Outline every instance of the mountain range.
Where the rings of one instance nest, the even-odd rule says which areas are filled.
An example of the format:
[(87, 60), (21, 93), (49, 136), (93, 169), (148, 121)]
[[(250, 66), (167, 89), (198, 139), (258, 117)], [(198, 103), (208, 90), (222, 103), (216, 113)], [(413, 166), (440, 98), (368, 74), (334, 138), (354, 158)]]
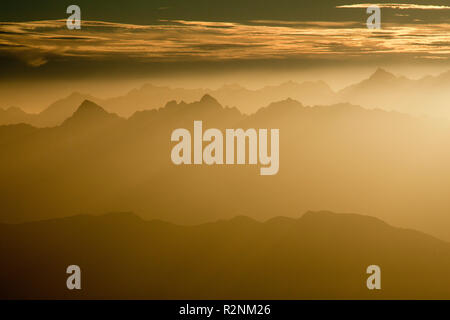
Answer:
[[(176, 225), (156, 220), (146, 221), (131, 213), (115, 213), (99, 216), (80, 215), (66, 218), (14, 225), (0, 224), (0, 258), (2, 262), (0, 277), (3, 289), (0, 293), (2, 299), (229, 299), (450, 299), (450, 245), (420, 232), (392, 227), (379, 219), (355, 214), (337, 214), (329, 212), (307, 212), (300, 218), (275, 217), (263, 223), (243, 216), (189, 227)], [(81, 267), (81, 290), (67, 290), (65, 286), (67, 275), (64, 270), (73, 263)], [(374, 264), (381, 267), (381, 290), (367, 290), (367, 267)]]
[(269, 86), (256, 90), (247, 89), (237, 84), (225, 85), (216, 90), (206, 89), (188, 89), (164, 87), (147, 84), (138, 89), (134, 89), (125, 95), (104, 99), (76, 92), (55, 102), (37, 114), (29, 114), (16, 107), (5, 109), (0, 109), (0, 125), (24, 123), (39, 127), (49, 127), (58, 125), (73, 114), (81, 103), (85, 100), (90, 100), (101, 105), (107, 110), (123, 117), (129, 117), (138, 111), (163, 107), (167, 101), (175, 100), (190, 103), (198, 100), (206, 94), (213, 96), (227, 106), (236, 107), (242, 112), (248, 114), (254, 113), (261, 107), (270, 102), (283, 100), (289, 98), (299, 101), (306, 105), (321, 105), (341, 103), (350, 103), (364, 106), (370, 108), (379, 108), (387, 110), (393, 110), (416, 115), (424, 115), (449, 118), (450, 114), (448, 103), (450, 96), (450, 72), (445, 72), (437, 76), (427, 76), (417, 80), (413, 80), (402, 76), (397, 76), (379, 67), (368, 79), (334, 92), (324, 81), (313, 81), (298, 83), (291, 81), (274, 86)]
[[(133, 211), (148, 219), (157, 219), (184, 224), (204, 223), (215, 219), (243, 215), (266, 220), (276, 214), (294, 216), (299, 212), (310, 210), (330, 210), (338, 212), (363, 212), (397, 225), (414, 228), (449, 241), (450, 207), (445, 195), (450, 186), (450, 134), (448, 123), (380, 110), (370, 110), (351, 104), (307, 107), (292, 98), (273, 103), (250, 115), (243, 114), (236, 108), (223, 107), (213, 96), (205, 95), (198, 101), (191, 103), (171, 101), (163, 108), (141, 111), (126, 119), (111, 113), (91, 101), (84, 101), (73, 115), (57, 127), (37, 128), (25, 124), (0, 126), (0, 201), (2, 205), (0, 222), (20, 222), (68, 216), (83, 213), (100, 213), (114, 211)], [(247, 165), (227, 166), (176, 166), (170, 160), (172, 130), (179, 128), (192, 128), (194, 120), (203, 120), (204, 128), (280, 128), (280, 169), (277, 175), (268, 177), (260, 176), (258, 166)]]

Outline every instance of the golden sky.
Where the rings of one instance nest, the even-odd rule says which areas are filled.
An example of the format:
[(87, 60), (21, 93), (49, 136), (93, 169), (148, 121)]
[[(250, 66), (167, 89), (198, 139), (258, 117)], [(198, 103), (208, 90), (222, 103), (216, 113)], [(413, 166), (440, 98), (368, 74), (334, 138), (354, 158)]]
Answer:
[(316, 22), (254, 20), (247, 23), (225, 22), (191, 21), (180, 20), (172, 21), (162, 21), (158, 24), (152, 25), (129, 24), (99, 21), (83, 21), (81, 30), (74, 31), (65, 28), (65, 19), (28, 22), (0, 22), (0, 50), (18, 57), (31, 66), (39, 67), (52, 58), (119, 59), (135, 59), (139, 61), (218, 60), (309, 58), (356, 59), (367, 54), (388, 56), (393, 55), (406, 55), (413, 58), (430, 59), (448, 59), (450, 52), (450, 23), (423, 24), (413, 23), (384, 23), (382, 29), (375, 31), (367, 29), (365, 23), (314, 21)]
[[(103, 1), (97, 1), (95, 6), (81, 1), (82, 30), (67, 30), (65, 20), (68, 15), (62, 10), (66, 6), (54, 6), (48, 0), (30, 6), (14, 7), (13, 2), (6, 0), (4, 9), (0, 16), (0, 56), (14, 57), (33, 67), (39, 67), (52, 60), (91, 59), (115, 59), (140, 62), (152, 61), (165, 62), (215, 61), (230, 60), (313, 59), (355, 59), (372, 55), (389, 59), (393, 56), (404, 55), (413, 59), (448, 59), (450, 44), (450, 8), (445, 1), (429, 1), (425, 4), (408, 1), (367, 3), (326, 0), (312, 3), (301, 0), (294, 3), (288, 0), (270, 1), (263, 8), (248, 0), (237, 2), (233, 0), (228, 4), (236, 10), (225, 10), (220, 3), (212, 3), (208, 6), (198, 0), (191, 1), (189, 9), (178, 0), (162, 1), (156, 0), (150, 4), (141, 1), (117, 11), (116, 0), (106, 6)], [(367, 14), (364, 10), (371, 5), (378, 5), (381, 9), (382, 29), (375, 31), (366, 29)], [(143, 23), (142, 14), (137, 11), (149, 11), (147, 23)], [(294, 20), (291, 12), (298, 12), (298, 18)], [(57, 15), (60, 19), (46, 19)]]
[[(418, 77), (450, 69), (450, 5), (447, 0), (429, 0), (379, 1), (372, 3), (344, 0), (270, 0), (262, 3), (254, 0), (205, 1), (201, 0), (135, 0), (126, 4), (119, 0), (79, 0), (82, 23), (81, 30), (68, 30), (66, 26), (66, 7), (74, 3), (64, 0), (21, 1), (3, 0), (0, 12), (0, 62), (2, 69), (0, 76), (0, 92), (6, 105), (13, 104), (27, 82), (27, 91), (35, 98), (49, 79), (64, 87), (60, 93), (52, 83), (53, 94), (44, 101), (49, 101), (59, 95), (89, 88), (89, 93), (103, 85), (108, 96), (111, 81), (122, 81), (116, 85), (125, 89), (124, 81), (140, 79), (172, 85), (182, 78), (181, 86), (193, 85), (196, 75), (200, 79), (195, 85), (207, 86), (233, 82), (259, 86), (264, 79), (273, 83), (290, 80), (324, 80), (338, 87), (360, 80), (379, 66), (410, 76)], [(365, 26), (368, 15), (365, 11), (369, 5), (378, 5), (381, 9), (381, 30), (370, 30)], [(95, 81), (98, 85), (85, 84), (83, 88), (74, 84), (75, 79), (82, 81)]]

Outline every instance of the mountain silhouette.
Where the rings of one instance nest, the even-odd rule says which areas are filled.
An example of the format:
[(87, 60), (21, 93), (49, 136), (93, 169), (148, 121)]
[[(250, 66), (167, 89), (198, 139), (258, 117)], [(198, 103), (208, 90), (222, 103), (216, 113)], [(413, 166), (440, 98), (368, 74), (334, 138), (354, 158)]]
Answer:
[(237, 84), (225, 85), (215, 90), (207, 89), (189, 89), (161, 87), (147, 84), (138, 89), (130, 91), (126, 96), (108, 99), (101, 102), (107, 109), (124, 116), (129, 116), (135, 112), (150, 109), (158, 108), (170, 100), (179, 101), (185, 101), (189, 103), (195, 102), (205, 95), (209, 95), (215, 97), (223, 104), (227, 106), (236, 107), (243, 113), (252, 113), (269, 101), (275, 101), (290, 98), (301, 100), (305, 103), (327, 103), (331, 102), (334, 93), (327, 84), (322, 81), (298, 83), (291, 81), (275, 86), (267, 86), (258, 90), (250, 90)]
[[(171, 101), (162, 108), (137, 112), (127, 120), (104, 111), (100, 106), (87, 101), (61, 126), (39, 129), (22, 125), (0, 127), (0, 199), (3, 209), (0, 215), (0, 222), (20, 222), (68, 216), (82, 212), (133, 211), (148, 219), (156, 219), (185, 224), (200, 223), (242, 215), (268, 220), (276, 211), (285, 216), (294, 216), (301, 211), (326, 209), (337, 211), (365, 212), (394, 224), (420, 230), (447, 240), (450, 221), (446, 214), (450, 208), (448, 201), (441, 194), (450, 188), (450, 169), (446, 160), (450, 155), (450, 137), (448, 124), (398, 113), (367, 109), (346, 103), (310, 107), (292, 99), (272, 103), (251, 115), (244, 115), (236, 108), (223, 107), (211, 94), (191, 103)], [(217, 166), (176, 166), (169, 159), (174, 144), (169, 140), (173, 130), (180, 128), (193, 129), (193, 121), (201, 119), (205, 128), (216, 128), (223, 130), (230, 128), (280, 129), (280, 169), (276, 176), (265, 177), (259, 176), (259, 165)]]
[(120, 117), (115, 114), (109, 113), (101, 107), (93, 102), (85, 99), (72, 116), (64, 121), (63, 126), (82, 125), (84, 126), (89, 125), (101, 126), (100, 125), (106, 122), (114, 122), (120, 120)]
[[(4, 289), (0, 293), (3, 299), (31, 298), (38, 299), (282, 299), (450, 299), (450, 245), (420, 232), (393, 227), (375, 218), (353, 214), (337, 214), (329, 212), (308, 212), (300, 218), (277, 217), (264, 222), (242, 217), (194, 226), (181, 226), (159, 221), (145, 221), (130, 213), (119, 213), (96, 216), (85, 215), (16, 225), (0, 224), (1, 264), (0, 280)], [(73, 264), (81, 267), (82, 290), (66, 290), (66, 267)], [(366, 286), (366, 267), (374, 264), (381, 267), (381, 290), (368, 290)]]
[(386, 110), (394, 110), (416, 115), (425, 115), (450, 119), (450, 113), (446, 102), (450, 97), (450, 76), (447, 80), (446, 73), (436, 76), (429, 76), (416, 80), (409, 79), (402, 76), (397, 76), (379, 67), (370, 77), (358, 83), (348, 86), (337, 93), (336, 101), (345, 102), (361, 105), (372, 108), (382, 108)]
[(150, 122), (156, 124), (157, 126), (166, 125), (166, 128), (172, 130), (179, 127), (191, 127), (194, 120), (202, 119), (209, 120), (211, 125), (222, 127), (228, 123), (235, 123), (244, 117), (237, 108), (223, 107), (215, 98), (210, 95), (206, 94), (200, 100), (191, 103), (172, 101), (167, 102), (164, 108), (153, 110), (148, 110), (137, 112), (131, 117), (129, 119), (130, 123), (148, 123)]
[(393, 74), (389, 72), (382, 68), (378, 68), (370, 77), (368, 80), (369, 81), (377, 82), (378, 81), (392, 81), (397, 79), (397, 77)]
[(0, 109), (0, 125), (18, 124), (21, 123), (32, 123), (35, 116), (36, 115), (26, 113), (21, 109), (17, 107), (10, 107), (6, 109)]
[(252, 113), (269, 101), (275, 101), (290, 98), (301, 100), (305, 103), (327, 103), (332, 102), (333, 92), (326, 83), (321, 81), (315, 82), (305, 82), (300, 84), (290, 81), (277, 86), (268, 86), (258, 90), (250, 90), (238, 85), (225, 85), (217, 90), (203, 89), (188, 89), (163, 87), (147, 84), (138, 89), (134, 89), (125, 95), (106, 99), (102, 99), (85, 94), (75, 92), (64, 98), (53, 103), (38, 114), (25, 114), (12, 118), (5, 115), (0, 111), (0, 124), (7, 124), (26, 123), (38, 127), (50, 127), (59, 125), (74, 113), (79, 105), (85, 100), (89, 100), (101, 105), (108, 111), (124, 117), (130, 117), (136, 112), (164, 107), (167, 101), (183, 101), (190, 103), (197, 101), (206, 95), (215, 97), (226, 105), (237, 107), (241, 112)]
[(149, 110), (156, 110), (164, 106), (169, 101), (192, 103), (198, 101), (205, 95), (209, 95), (217, 99), (224, 105), (238, 108), (240, 112), (247, 114), (253, 114), (260, 108), (270, 102), (281, 101), (289, 98), (299, 101), (305, 105), (326, 105), (342, 103), (349, 103), (371, 108), (381, 108), (385, 110), (393, 110), (416, 115), (426, 115), (450, 118), (450, 114), (446, 102), (450, 97), (450, 71), (434, 76), (427, 76), (417, 80), (413, 80), (402, 76), (397, 76), (382, 68), (378, 68), (366, 79), (335, 92), (324, 81), (307, 81), (300, 83), (290, 81), (273, 86), (268, 86), (255, 90), (251, 90), (237, 84), (228, 84), (214, 90), (208, 89), (193, 89), (173, 88), (148, 84), (133, 90), (122, 96), (103, 99), (76, 92), (52, 104), (37, 114), (29, 114), (13, 109), (8, 111), (0, 110), (0, 125), (23, 123), (30, 124), (37, 127), (50, 127), (59, 125), (74, 113), (79, 105), (85, 100), (89, 100), (101, 105), (109, 112), (117, 114), (122, 117), (131, 117), (134, 113)]
[(167, 103), (165, 108), (172, 109), (176, 109), (179, 111), (187, 110), (190, 112), (203, 111), (215, 111), (220, 110), (223, 108), (219, 102), (214, 98), (206, 93), (199, 101), (191, 103), (186, 103), (182, 100), (179, 104), (174, 100)]
[(92, 96), (76, 92), (75, 92), (63, 99), (61, 99), (52, 104), (44, 110), (39, 114), (39, 119), (36, 125), (42, 127), (55, 126), (60, 124), (74, 113), (79, 105), (86, 100), (97, 100)]
[(251, 90), (238, 86), (224, 86), (214, 91), (211, 91), (211, 94), (224, 104), (231, 106), (235, 106), (244, 113), (250, 114), (255, 112), (260, 108), (270, 102), (284, 100), (290, 98), (300, 101), (305, 104), (326, 104), (333, 103), (335, 94), (329, 86), (324, 81), (310, 81), (299, 83), (293, 81), (290, 81), (274, 86), (267, 86), (257, 90)]
[(218, 101), (210, 95), (208, 94), (206, 94), (201, 98), (200, 103), (205, 104), (213, 105), (217, 108), (221, 108), (222, 107)]
[[(449, 204), (445, 196), (450, 186), (450, 132), (448, 123), (377, 109), (370, 110), (349, 103), (309, 106), (290, 98), (268, 104), (251, 115), (242, 114), (237, 108), (224, 107), (214, 96), (207, 94), (193, 102), (169, 101), (165, 107), (137, 112), (127, 119), (112, 114), (95, 102), (83, 100), (68, 119), (56, 127), (38, 128), (25, 124), (0, 126), (0, 260), (0, 282), (6, 290), (1, 291), (2, 298), (195, 299), (450, 299), (450, 244), (439, 239), (449, 240)], [(194, 120), (201, 119), (205, 128), (280, 129), (280, 170), (276, 176), (259, 176), (259, 165), (219, 166), (176, 166), (170, 160), (172, 130), (180, 128), (192, 129)], [(73, 263), (82, 267), (82, 291), (66, 291), (66, 268)], [(368, 291), (366, 268), (373, 264), (381, 266), (382, 291)], [(339, 212), (357, 212), (371, 215), (335, 214), (324, 209)], [(91, 214), (118, 212), (99, 216)]]
[[(360, 82), (343, 89), (338, 93), (342, 96), (352, 99), (352, 95), (358, 95), (363, 96), (369, 94), (380, 94), (380, 89), (381, 91), (385, 90), (390, 87), (394, 86), (405, 85), (409, 80), (401, 77), (397, 77), (393, 74), (379, 67), (375, 72), (366, 79)], [(400, 94), (404, 94), (404, 92), (400, 92)]]
[(42, 112), (34, 114), (27, 113), (18, 108), (10, 108), (6, 110), (0, 110), (0, 125), (24, 123), (32, 125), (36, 127), (52, 127), (60, 125), (76, 111), (78, 107), (84, 100), (89, 99), (97, 101), (101, 100), (88, 95), (75, 92), (68, 96), (53, 103), (42, 111)]

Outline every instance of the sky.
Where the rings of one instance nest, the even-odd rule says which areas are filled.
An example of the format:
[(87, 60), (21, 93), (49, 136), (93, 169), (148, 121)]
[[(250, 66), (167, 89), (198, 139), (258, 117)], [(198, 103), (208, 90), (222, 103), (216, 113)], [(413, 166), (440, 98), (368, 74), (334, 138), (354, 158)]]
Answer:
[[(0, 75), (0, 92), (5, 98), (0, 108), (13, 103), (18, 91), (49, 97), (35, 99), (36, 104), (29, 103), (25, 108), (38, 110), (39, 106), (59, 95), (74, 90), (82, 90), (106, 96), (123, 93), (142, 82), (153, 82), (178, 86), (219, 86), (225, 82), (234, 82), (254, 87), (289, 80), (323, 79), (338, 88), (364, 77), (371, 70), (379, 66), (413, 77), (417, 77), (450, 69), (450, 3), (446, 1), (380, 1), (371, 3), (354, 1), (334, 0), (309, 1), (303, 0), (277, 0), (261, 1), (239, 0), (217, 1), (194, 0), (76, 1), (20, 1), (2, 0), (0, 14), (0, 61), (2, 68)], [(382, 29), (377, 31), (366, 29), (366, 7), (376, 3), (381, 9)], [(66, 25), (66, 7), (75, 3), (81, 8), (82, 30), (67, 30)], [(44, 85), (54, 91), (41, 93)]]

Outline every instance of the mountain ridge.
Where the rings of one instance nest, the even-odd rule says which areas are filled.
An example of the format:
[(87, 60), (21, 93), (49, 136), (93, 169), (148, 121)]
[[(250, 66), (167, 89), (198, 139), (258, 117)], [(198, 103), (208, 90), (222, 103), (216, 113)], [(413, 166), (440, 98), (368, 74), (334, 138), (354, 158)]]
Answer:
[(99, 125), (103, 124), (107, 122), (113, 122), (117, 121), (122, 120), (118, 115), (108, 112), (97, 104), (89, 100), (84, 100), (74, 113), (70, 117), (65, 120), (61, 126), (82, 125)]
[[(450, 113), (444, 102), (447, 96), (442, 92), (442, 87), (450, 86), (450, 71), (443, 72), (436, 76), (425, 76), (417, 80), (412, 80), (402, 76), (397, 76), (383, 68), (378, 68), (366, 78), (337, 91), (332, 90), (327, 83), (321, 80), (313, 81), (296, 82), (291, 80), (280, 84), (267, 86), (254, 90), (248, 89), (238, 84), (224, 85), (217, 89), (191, 89), (175, 88), (145, 84), (138, 88), (133, 89), (123, 96), (102, 99), (78, 92), (74, 92), (66, 97), (58, 100), (53, 103), (38, 114), (21, 114), (12, 119), (0, 111), (0, 124), (11, 124), (23, 122), (39, 127), (46, 127), (59, 125), (76, 111), (77, 106), (87, 99), (101, 105), (108, 111), (127, 118), (140, 111), (157, 109), (165, 106), (168, 101), (184, 101), (188, 104), (199, 100), (206, 95), (212, 96), (226, 106), (237, 107), (242, 113), (249, 114), (257, 112), (260, 108), (268, 103), (288, 99), (297, 100), (306, 105), (325, 105), (343, 103), (350, 103), (372, 108), (381, 108), (387, 110), (395, 110), (412, 114), (423, 114), (450, 117)], [(443, 95), (442, 99), (437, 99), (436, 105), (431, 108), (426, 107), (430, 95)]]
[[(325, 207), (334, 211), (364, 212), (381, 218), (390, 217), (391, 222), (424, 231), (444, 239), (450, 239), (448, 228), (450, 221), (446, 216), (449, 206), (444, 197), (438, 199), (428, 190), (446, 190), (450, 174), (445, 155), (450, 151), (449, 123), (439, 125), (431, 120), (389, 111), (368, 109), (348, 104), (309, 107), (291, 98), (272, 104), (253, 115), (243, 115), (235, 108), (224, 107), (213, 98), (206, 96), (193, 103), (171, 102), (163, 108), (138, 112), (127, 120), (111, 115), (113, 121), (104, 118), (106, 112), (100, 109), (100, 118), (89, 116), (76, 124), (49, 128), (35, 128), (23, 126), (0, 127), (0, 175), (5, 178), (0, 185), (0, 200), (5, 208), (0, 216), (0, 221), (14, 222), (70, 215), (79, 212), (100, 212), (116, 210), (141, 212), (144, 217), (189, 224), (224, 218), (240, 213), (260, 219), (268, 219), (276, 211), (292, 217), (298, 212)], [(194, 120), (203, 120), (204, 128), (230, 129), (235, 128), (276, 128), (280, 130), (280, 172), (269, 179), (258, 178), (258, 165), (224, 166), (176, 166), (169, 160), (173, 144), (170, 140), (171, 133), (178, 128), (192, 129)], [(172, 194), (183, 194), (177, 201), (170, 201), (166, 198)], [(31, 185), (39, 185), (45, 173), (45, 187), (36, 189)], [(221, 203), (213, 209), (210, 203)], [(34, 200), (22, 202), (23, 197)], [(425, 216), (431, 206), (434, 210)], [(418, 204), (410, 199), (422, 200)], [(380, 196), (390, 201), (380, 201)]]
[[(14, 225), (0, 224), (0, 257), (3, 262), (0, 280), (6, 290), (0, 292), (1, 298), (14, 299), (34, 298), (46, 299), (205, 299), (354, 299), (445, 299), (449, 297), (450, 244), (418, 232), (396, 228), (366, 216), (320, 212), (310, 214), (305, 218), (292, 219), (288, 218), (259, 222), (241, 217), (194, 226), (180, 226), (155, 220), (145, 221), (130, 213), (114, 213), (98, 216), (82, 216)], [(64, 287), (67, 266), (75, 263), (81, 267), (83, 290), (69, 291)], [(381, 267), (382, 291), (368, 290), (366, 286), (366, 268), (373, 263)], [(37, 255), (44, 263), (31, 263)], [(13, 238), (17, 245), (13, 248), (7, 245)]]

